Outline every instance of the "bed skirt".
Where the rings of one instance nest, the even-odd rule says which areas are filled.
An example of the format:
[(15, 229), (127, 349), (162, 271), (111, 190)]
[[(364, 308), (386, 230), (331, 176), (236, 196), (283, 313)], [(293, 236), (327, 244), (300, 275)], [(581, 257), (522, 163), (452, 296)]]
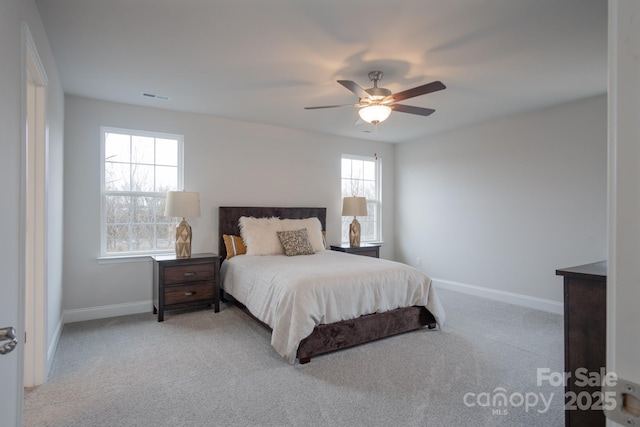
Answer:
[(301, 364), (308, 363), (313, 356), (357, 345), (421, 328), (425, 325), (432, 329), (436, 327), (436, 321), (433, 315), (424, 307), (412, 307), (400, 308), (386, 312), (362, 316), (358, 318), (330, 324), (322, 324), (315, 327), (311, 335), (301, 341), (297, 352), (297, 356)]

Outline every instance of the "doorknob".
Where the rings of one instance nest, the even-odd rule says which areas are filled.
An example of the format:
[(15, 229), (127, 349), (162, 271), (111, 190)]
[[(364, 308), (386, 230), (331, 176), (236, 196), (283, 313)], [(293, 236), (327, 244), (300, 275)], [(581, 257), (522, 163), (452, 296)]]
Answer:
[(16, 336), (16, 330), (12, 327), (5, 327), (0, 329), (0, 341), (9, 341), (9, 342), (0, 346), (0, 356), (11, 352), (16, 346), (18, 342)]

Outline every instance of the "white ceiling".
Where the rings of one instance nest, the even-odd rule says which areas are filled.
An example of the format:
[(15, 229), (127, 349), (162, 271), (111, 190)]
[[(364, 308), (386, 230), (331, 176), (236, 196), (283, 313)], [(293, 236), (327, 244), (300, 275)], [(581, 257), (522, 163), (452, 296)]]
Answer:
[[(344, 136), (395, 142), (402, 142), (498, 117), (605, 93), (607, 70), (607, 0), (129, 0), (36, 0), (55, 57), (65, 93), (117, 102), (205, 114)], [(304, 107), (358, 102), (357, 97), (335, 81), (339, 79), (352, 80), (365, 88), (371, 87), (367, 74), (374, 69), (385, 72), (380, 85), (396, 92), (440, 79), (448, 89), (403, 101), (407, 104), (437, 109), (429, 118), (396, 112), (373, 133), (373, 124), (355, 124), (358, 114), (354, 107), (305, 111)], [(168, 101), (143, 98), (143, 91), (171, 97)]]

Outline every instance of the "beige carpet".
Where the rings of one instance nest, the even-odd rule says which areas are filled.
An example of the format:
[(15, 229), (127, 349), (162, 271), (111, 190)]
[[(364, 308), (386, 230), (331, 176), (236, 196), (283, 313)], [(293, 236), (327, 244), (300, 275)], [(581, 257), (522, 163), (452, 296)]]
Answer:
[[(536, 385), (536, 368), (563, 371), (563, 329), (561, 316), (446, 291), (438, 291), (447, 312), (447, 323), (443, 331), (420, 330), (316, 358), (306, 365), (290, 365), (270, 347), (269, 334), (236, 308), (223, 305), (220, 313), (204, 310), (165, 313), (165, 322), (158, 323), (151, 313), (70, 324), (65, 325), (48, 382), (25, 393), (24, 426), (308, 426), (561, 426), (564, 422), (562, 388)], [(507, 406), (481, 405), (483, 397), (494, 396), (501, 388), (512, 401)], [(540, 394), (551, 402), (546, 412), (542, 402), (528, 409), (518, 398)]]

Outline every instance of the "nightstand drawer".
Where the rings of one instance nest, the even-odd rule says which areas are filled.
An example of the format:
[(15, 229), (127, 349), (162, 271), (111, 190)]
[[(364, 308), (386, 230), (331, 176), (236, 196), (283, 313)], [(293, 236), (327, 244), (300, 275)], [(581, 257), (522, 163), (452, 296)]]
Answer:
[(213, 299), (214, 297), (214, 283), (197, 283), (199, 284), (176, 286), (165, 288), (165, 296), (164, 301), (165, 305), (169, 305), (186, 303), (204, 300)]
[(172, 266), (164, 268), (164, 285), (204, 281), (209, 280), (214, 280), (215, 276), (215, 266), (211, 263), (206, 263), (204, 264), (195, 264), (180, 266)]

